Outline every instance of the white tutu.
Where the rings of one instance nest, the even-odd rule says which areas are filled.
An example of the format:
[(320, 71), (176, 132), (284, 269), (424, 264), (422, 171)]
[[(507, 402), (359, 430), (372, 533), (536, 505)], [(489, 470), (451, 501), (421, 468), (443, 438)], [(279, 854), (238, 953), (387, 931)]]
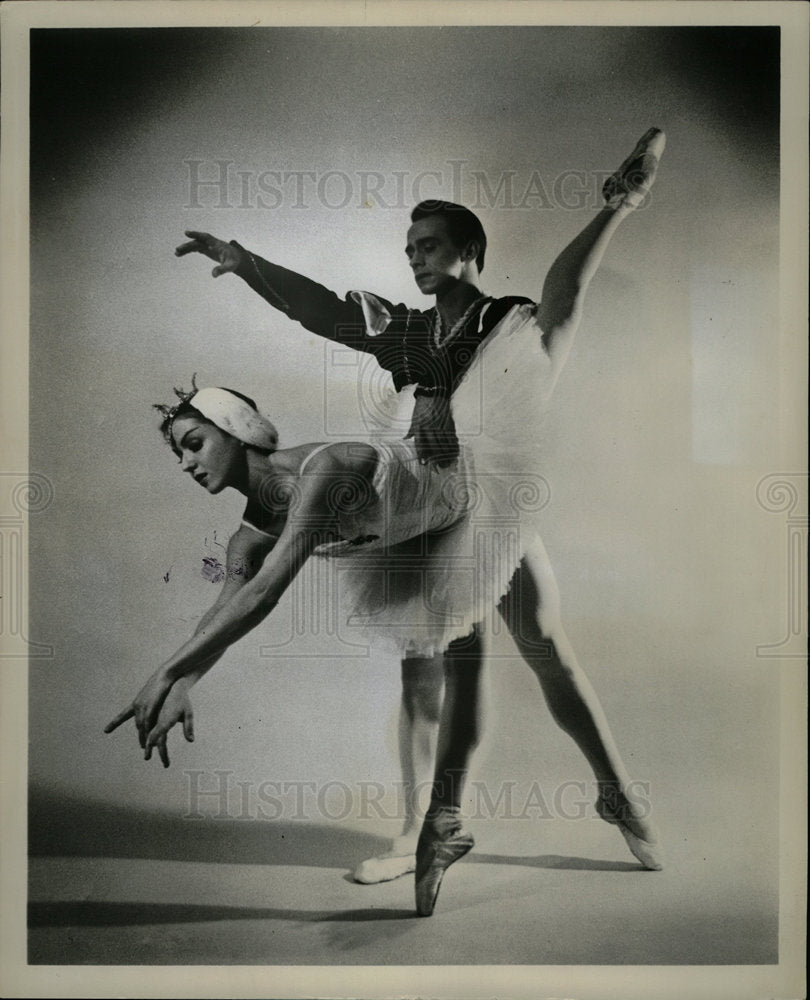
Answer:
[[(440, 477), (441, 485), (431, 491), (446, 524), (446, 511), (453, 508), (459, 516), (449, 527), (408, 538), (398, 544), (323, 546), (317, 554), (340, 560), (335, 574), (343, 623), (363, 641), (382, 643), (401, 654), (405, 651), (428, 654), (469, 633), (474, 623), (487, 620), (503, 596), (525, 550), (540, 537), (540, 515), (550, 496), (540, 470), (539, 433), (555, 378), (536, 317), (536, 306), (516, 305), (485, 339), (452, 399), (452, 410), (461, 451), (460, 459), (445, 475), (422, 466), (424, 476)], [(375, 435), (374, 442), (404, 436), (402, 413), (413, 408), (413, 387), (388, 398), (390, 422)], [(407, 511), (397, 510), (395, 497), (388, 514), (395, 521), (407, 516)]]

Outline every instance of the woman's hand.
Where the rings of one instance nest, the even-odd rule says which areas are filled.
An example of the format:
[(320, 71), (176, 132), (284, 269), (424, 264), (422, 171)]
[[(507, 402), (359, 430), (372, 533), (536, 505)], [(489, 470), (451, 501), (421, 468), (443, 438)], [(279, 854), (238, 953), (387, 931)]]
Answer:
[(145, 760), (151, 759), (152, 749), (156, 747), (164, 767), (170, 767), (167, 745), (167, 734), (178, 723), (182, 725), (183, 735), (188, 742), (194, 742), (193, 711), (185, 683), (181, 681), (173, 686), (164, 700), (154, 727), (146, 737)]
[(146, 760), (151, 756), (151, 749), (147, 749), (147, 739), (158, 719), (158, 715), (169, 693), (173, 683), (164, 669), (162, 668), (153, 674), (137, 695), (131, 705), (120, 713), (105, 727), (104, 732), (109, 734), (130, 718), (134, 718), (137, 729), (140, 746), (146, 751)]
[(406, 438), (414, 438), (417, 455), (422, 463), (434, 462), (441, 467), (451, 464), (458, 456), (459, 450), (449, 399), (443, 395), (416, 394), (411, 425)]
[(212, 271), (212, 276), (217, 277), (223, 274), (234, 272), (238, 267), (242, 258), (242, 252), (236, 247), (207, 233), (195, 231), (185, 231), (185, 235), (191, 238), (190, 242), (182, 244), (175, 249), (175, 256), (182, 256), (195, 252), (203, 254), (219, 264)]

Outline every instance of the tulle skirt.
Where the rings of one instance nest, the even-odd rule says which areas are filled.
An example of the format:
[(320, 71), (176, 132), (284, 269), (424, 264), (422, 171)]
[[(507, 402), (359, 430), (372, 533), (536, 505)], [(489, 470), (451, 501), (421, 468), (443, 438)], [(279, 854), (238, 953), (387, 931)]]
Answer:
[[(344, 627), (360, 641), (383, 645), (400, 654), (429, 655), (470, 632), (474, 623), (486, 621), (504, 596), (524, 553), (541, 538), (542, 512), (551, 495), (540, 470), (539, 433), (553, 384), (552, 369), (532, 305), (516, 306), (487, 337), (452, 399), (452, 410), (461, 451), (458, 462), (443, 473), (420, 467), (430, 483), (419, 493), (425, 509), (414, 517), (413, 491), (398, 489), (398, 472), (379, 485), (388, 529), (372, 531), (368, 544), (339, 543), (316, 550), (319, 556), (339, 560), (334, 577)], [(384, 399), (376, 409), (383, 417), (373, 443), (393, 448), (395, 462), (403, 458), (402, 442), (413, 401), (412, 388)], [(434, 504), (436, 527), (429, 527)]]

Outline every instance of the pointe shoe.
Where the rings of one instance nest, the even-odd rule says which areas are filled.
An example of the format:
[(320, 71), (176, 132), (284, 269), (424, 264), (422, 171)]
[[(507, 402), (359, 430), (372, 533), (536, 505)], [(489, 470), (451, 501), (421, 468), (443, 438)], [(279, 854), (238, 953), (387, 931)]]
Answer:
[(434, 910), (440, 887), (447, 868), (468, 853), (474, 845), (473, 837), (460, 829), (455, 832), (443, 836), (429, 829), (422, 832), (417, 849), (417, 859), (415, 881), (415, 894), (417, 914), (421, 916), (431, 916)]
[(606, 180), (602, 189), (603, 196), (609, 207), (616, 208), (623, 206), (634, 208), (641, 204), (647, 195), (654, 181), (658, 166), (666, 144), (666, 136), (662, 130), (653, 127), (643, 135), (630, 155), (621, 165), (619, 169)]
[(409, 854), (390, 854), (370, 858), (362, 862), (354, 872), (353, 877), (356, 882), (363, 884), (376, 884), (397, 879), (404, 875), (416, 871), (416, 857), (414, 853)]
[(657, 842), (643, 840), (635, 835), (622, 821), (616, 821), (620, 832), (624, 838), (631, 852), (636, 858), (647, 870), (656, 871), (664, 870), (661, 845)]
[(601, 796), (596, 803), (596, 809), (599, 816), (608, 823), (617, 826), (632, 854), (647, 869), (653, 871), (663, 871), (663, 852), (656, 829), (651, 827), (651, 839), (643, 839), (633, 832), (627, 823), (612, 812), (610, 806)]

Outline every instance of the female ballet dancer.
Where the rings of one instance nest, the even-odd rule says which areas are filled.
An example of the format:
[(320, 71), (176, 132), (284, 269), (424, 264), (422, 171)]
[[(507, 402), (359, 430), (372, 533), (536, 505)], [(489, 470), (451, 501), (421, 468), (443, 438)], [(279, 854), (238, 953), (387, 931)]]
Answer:
[[(422, 350), (423, 368), (444, 379), (417, 397), (445, 402), (452, 396), (453, 406), (429, 407), (427, 479), (420, 495), (440, 520), (423, 519), (429, 533), (446, 521), (431, 554), (444, 560), (446, 606), (452, 610), (453, 629), (439, 629), (447, 645), (445, 693), (432, 798), (417, 850), (417, 911), (431, 914), (444, 870), (473, 846), (461, 827), (459, 809), (464, 777), (479, 734), (477, 715), (480, 638), (473, 626), (496, 599), (521, 653), (538, 676), (553, 715), (586, 754), (599, 783), (598, 813), (618, 826), (633, 852), (647, 868), (661, 868), (654, 829), (648, 818), (626, 798), (627, 775), (597, 701), (573, 655), (559, 623), (558, 595), (548, 559), (529, 515), (520, 518), (530, 530), (522, 534), (511, 554), (478, 545), (477, 575), (471, 602), (469, 586), (447, 585), (470, 541), (481, 542), (480, 517), (446, 488), (448, 482), (470, 482), (467, 449), (473, 454), (478, 485), (485, 480), (493, 495), (478, 498), (488, 517), (503, 508), (508, 474), (533, 467), (533, 420), (545, 406), (567, 354), (581, 310), (582, 296), (615, 228), (649, 188), (664, 144), (663, 133), (652, 129), (606, 186), (607, 206), (555, 262), (546, 280), (540, 305), (520, 301), (483, 336), (480, 315), (490, 303), (480, 302), (479, 263), (483, 248), (473, 240), (460, 247), (442, 211), (416, 216), (409, 232), (408, 252), (418, 285), (438, 297), (430, 332), (436, 351), (409, 335), (409, 315), (398, 334), (405, 371)], [(165, 735), (183, 714), (165, 700), (176, 679), (197, 674), (214, 646), (214, 657), (264, 615), (305, 559), (324, 539), (310, 528), (291, 536), (286, 525), (278, 542), (287, 535), (283, 573), (278, 559), (264, 560), (277, 568), (268, 574), (264, 567), (224, 604), (214, 608), (196, 637), (151, 679), (133, 703), (109, 725), (110, 730), (134, 715), (147, 755), (154, 745), (165, 755)], [(358, 443), (319, 448), (334, 464), (309, 471), (360, 478), (367, 488), (370, 462), (376, 469), (381, 462)], [(453, 419), (462, 439), (473, 405), (470, 374), (484, 368), (485, 396), (496, 403), (484, 408), (484, 432), (458, 448)], [(425, 360), (462, 336), (467, 323), (477, 328), (480, 346), (459, 378), (459, 365)], [(358, 293), (369, 335), (386, 334), (395, 317), (378, 298)], [(339, 514), (329, 508), (322, 493), (307, 494), (310, 513), (321, 523), (331, 518), (341, 538), (348, 538)], [(258, 605), (238, 598), (259, 577), (265, 589)], [(404, 637), (411, 630), (406, 586), (397, 622)], [(285, 474), (290, 475), (299, 456), (278, 451)], [(221, 253), (197, 233), (190, 249)], [(254, 462), (253, 492), (259, 480), (273, 473)], [(443, 304), (446, 321), (463, 308), (456, 322), (442, 333)], [(441, 469), (450, 471), (441, 488), (434, 489)], [(251, 478), (229, 481), (246, 492)], [(417, 447), (410, 441), (410, 457), (420, 465)], [(461, 608), (462, 591), (469, 607)], [(181, 706), (186, 693), (177, 690)], [(351, 466), (349, 452), (360, 465)]]

